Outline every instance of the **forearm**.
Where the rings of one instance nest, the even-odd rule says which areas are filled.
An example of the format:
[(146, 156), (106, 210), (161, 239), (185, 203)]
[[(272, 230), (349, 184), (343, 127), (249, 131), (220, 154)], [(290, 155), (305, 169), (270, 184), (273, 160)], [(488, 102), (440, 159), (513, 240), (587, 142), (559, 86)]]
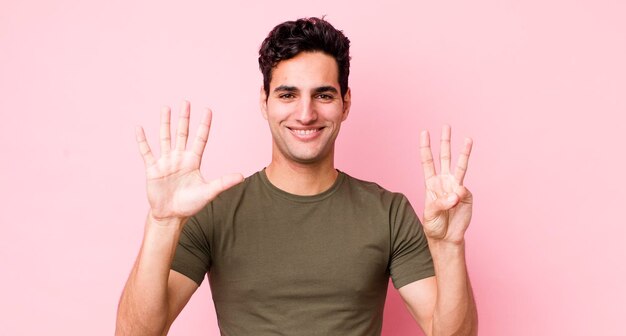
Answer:
[(119, 303), (116, 327), (116, 335), (160, 335), (167, 326), (167, 322), (169, 310), (168, 303), (168, 280), (170, 267), (180, 233), (183, 222), (182, 220), (158, 223), (149, 216), (146, 223), (143, 242), (138, 256), (125, 286)]
[(477, 335), (477, 313), (465, 260), (465, 249), (464, 242), (460, 244), (443, 243), (439, 241), (428, 241), (434, 263), (437, 282), (437, 296), (432, 323), (432, 329), (430, 335)]

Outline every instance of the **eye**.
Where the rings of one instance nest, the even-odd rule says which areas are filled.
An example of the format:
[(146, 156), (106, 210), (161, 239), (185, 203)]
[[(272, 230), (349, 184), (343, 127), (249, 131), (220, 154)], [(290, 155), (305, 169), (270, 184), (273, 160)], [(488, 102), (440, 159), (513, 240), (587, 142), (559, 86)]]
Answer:
[(282, 93), (284, 94), (280, 94), (279, 97), (281, 99), (292, 99), (296, 97), (291, 93)]
[(317, 96), (319, 99), (326, 100), (331, 100), (335, 98), (331, 95), (327, 94), (320, 94)]

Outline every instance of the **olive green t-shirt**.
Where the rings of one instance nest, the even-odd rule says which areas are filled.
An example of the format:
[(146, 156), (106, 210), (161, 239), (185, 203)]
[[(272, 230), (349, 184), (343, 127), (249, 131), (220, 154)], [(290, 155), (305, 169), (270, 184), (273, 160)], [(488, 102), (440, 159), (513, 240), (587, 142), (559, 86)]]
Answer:
[(287, 193), (272, 185), (263, 170), (247, 178), (240, 184), (222, 193), (185, 224), (171, 268), (200, 284), (207, 272), (222, 336), (267, 335), (380, 335), (389, 276), (396, 288), (435, 274), (432, 260), (420, 222), (405, 196), (387, 191), (376, 184), (355, 179), (342, 172), (329, 190), (315, 196), (300, 196)]

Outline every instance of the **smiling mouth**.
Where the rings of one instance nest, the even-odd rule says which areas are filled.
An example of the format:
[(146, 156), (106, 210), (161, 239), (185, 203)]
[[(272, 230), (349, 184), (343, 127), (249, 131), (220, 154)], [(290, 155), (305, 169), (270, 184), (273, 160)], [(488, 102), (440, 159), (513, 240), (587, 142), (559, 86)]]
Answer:
[(309, 135), (320, 131), (323, 128), (311, 129), (294, 129), (290, 128), (290, 130), (298, 135)]
[(324, 127), (315, 128), (309, 129), (299, 129), (291, 128), (287, 128), (295, 135), (299, 137), (307, 138), (312, 137), (318, 134)]

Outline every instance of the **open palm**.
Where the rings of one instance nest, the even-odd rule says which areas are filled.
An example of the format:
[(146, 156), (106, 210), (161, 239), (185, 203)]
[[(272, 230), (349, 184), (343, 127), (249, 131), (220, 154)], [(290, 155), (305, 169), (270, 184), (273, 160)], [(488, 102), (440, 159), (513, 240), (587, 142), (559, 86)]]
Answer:
[(174, 148), (171, 147), (170, 117), (170, 108), (165, 106), (161, 112), (160, 139), (161, 154), (158, 160), (153, 155), (142, 128), (138, 127), (136, 134), (138, 145), (144, 161), (146, 169), (148, 199), (151, 209), (151, 215), (156, 219), (182, 218), (191, 216), (200, 210), (220, 193), (243, 180), (243, 176), (239, 174), (224, 175), (220, 178), (208, 181), (203, 178), (200, 171), (200, 166), (210, 129), (212, 115), (210, 110), (206, 109), (197, 131), (196, 137), (190, 149), (186, 149), (189, 128), (190, 106), (188, 102), (184, 102), (179, 119), (176, 135), (176, 144)]
[(446, 124), (442, 130), (440, 154), (440, 171), (437, 175), (430, 145), (430, 137), (427, 131), (422, 132), (420, 136), (420, 152), (426, 187), (425, 203), (423, 223), (424, 231), (429, 238), (453, 243), (463, 243), (464, 234), (468, 227), (471, 219), (473, 199), (471, 192), (462, 184), (467, 168), (472, 146), (471, 138), (466, 138), (453, 174), (450, 170), (451, 153), (450, 148), (451, 128)]

